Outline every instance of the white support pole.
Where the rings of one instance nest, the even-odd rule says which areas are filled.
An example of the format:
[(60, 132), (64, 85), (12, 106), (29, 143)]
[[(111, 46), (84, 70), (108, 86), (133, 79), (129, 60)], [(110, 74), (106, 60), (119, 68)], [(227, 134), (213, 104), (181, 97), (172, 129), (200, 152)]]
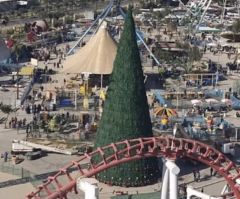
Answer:
[(178, 175), (180, 171), (179, 167), (171, 160), (167, 160), (166, 165), (166, 166), (169, 171), (169, 189), (170, 189), (169, 193), (170, 199), (178, 199)]
[(170, 188), (170, 192), (169, 197), (170, 195), (170, 199), (178, 199), (178, 176), (171, 172), (169, 172)]
[(223, 24), (223, 22), (225, 15), (226, 8), (227, 0), (223, 0), (223, 5), (224, 3), (223, 10), (221, 18), (221, 24)]
[(74, 94), (75, 108), (76, 111), (77, 109), (77, 90), (75, 88)]
[(193, 187), (189, 186), (187, 188), (187, 199), (190, 199), (194, 197), (194, 198), (196, 197), (202, 199), (220, 199), (223, 197), (213, 197), (205, 193), (203, 193), (194, 189)]
[(99, 199), (99, 194), (98, 181), (96, 179), (92, 178), (82, 178), (84, 179), (79, 178), (77, 181), (77, 187), (85, 193), (85, 199)]
[[(113, 7), (114, 6), (110, 6), (107, 11), (106, 11), (99, 24), (98, 25), (98, 26), (94, 32), (93, 34), (95, 35), (98, 30), (101, 26), (104, 21), (104, 20), (110, 12)], [(99, 18), (99, 20), (100, 20), (100, 19)]]
[(169, 191), (169, 171), (166, 166), (166, 161), (167, 160), (163, 159), (162, 177), (162, 182), (161, 195), (161, 199), (168, 199)]
[(103, 87), (103, 74), (101, 74), (101, 91)]
[(224, 186), (221, 192), (221, 195), (223, 195), (228, 192), (228, 184), (224, 185)]
[(92, 28), (96, 25), (100, 18), (104, 17), (105, 18), (107, 14), (105, 13), (108, 13), (111, 9), (113, 5), (113, 0), (111, 0), (107, 7), (103, 10), (103, 11), (92, 24), (85, 32), (81, 37), (72, 48), (68, 51), (67, 55), (70, 55), (72, 52), (83, 39)]
[(162, 161), (163, 164), (162, 169), (162, 178), (163, 178), (166, 170), (167, 170), (166, 164), (166, 160), (163, 156)]
[(161, 192), (161, 199), (168, 199), (169, 191), (169, 170), (167, 169), (166, 168), (163, 178)]
[(201, 24), (208, 9), (211, 4), (212, 0), (209, 0), (207, 5), (201, 17), (199, 22), (196, 27), (197, 27), (198, 29), (199, 25), (201, 25)]

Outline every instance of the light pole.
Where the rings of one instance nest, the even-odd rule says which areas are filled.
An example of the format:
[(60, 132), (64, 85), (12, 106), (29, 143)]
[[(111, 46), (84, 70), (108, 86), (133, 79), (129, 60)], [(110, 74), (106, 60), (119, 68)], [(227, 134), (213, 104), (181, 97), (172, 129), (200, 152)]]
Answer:
[(18, 81), (19, 75), (19, 68), (17, 64), (17, 80), (16, 84), (17, 88), (17, 100), (19, 100), (19, 79)]
[[(177, 124), (176, 122), (173, 129), (173, 139), (175, 139), (177, 131), (177, 127), (178, 129)], [(174, 141), (172, 140), (171, 146), (171, 150), (173, 150), (173, 145)]]

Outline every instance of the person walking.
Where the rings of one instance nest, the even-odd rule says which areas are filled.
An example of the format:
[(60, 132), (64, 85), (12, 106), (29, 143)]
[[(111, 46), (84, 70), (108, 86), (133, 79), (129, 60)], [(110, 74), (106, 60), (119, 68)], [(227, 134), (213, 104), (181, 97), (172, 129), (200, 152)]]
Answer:
[(213, 176), (213, 169), (214, 168), (210, 167), (210, 176)]
[(3, 156), (4, 158), (4, 162), (7, 162), (8, 158), (8, 152), (4, 152)]
[(191, 171), (193, 172), (194, 182), (198, 181), (197, 180), (196, 170)]
[(196, 172), (196, 176), (197, 180), (196, 178), (197, 182), (200, 182), (200, 177), (201, 179), (199, 168)]

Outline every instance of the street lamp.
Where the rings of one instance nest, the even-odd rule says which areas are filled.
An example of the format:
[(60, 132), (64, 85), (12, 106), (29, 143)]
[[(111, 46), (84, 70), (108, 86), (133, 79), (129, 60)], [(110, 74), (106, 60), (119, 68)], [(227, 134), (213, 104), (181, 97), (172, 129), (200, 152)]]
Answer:
[(174, 138), (175, 138), (177, 131), (178, 127), (177, 124), (175, 124), (173, 130), (173, 134)]
[[(173, 132), (173, 138), (174, 140), (177, 132), (177, 130), (178, 128), (177, 123), (174, 125)], [(173, 150), (173, 141), (174, 143), (173, 139), (171, 145), (171, 150)]]

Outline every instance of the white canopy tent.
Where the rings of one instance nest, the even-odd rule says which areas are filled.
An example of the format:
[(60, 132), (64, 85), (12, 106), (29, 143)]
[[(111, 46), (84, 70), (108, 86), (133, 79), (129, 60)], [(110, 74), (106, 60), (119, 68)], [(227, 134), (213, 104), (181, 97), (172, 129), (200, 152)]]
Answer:
[(83, 73), (98, 74), (102, 75), (107, 74), (111, 74), (113, 69), (113, 62), (114, 62), (117, 50), (117, 44), (113, 38), (112, 38), (107, 30), (107, 25), (105, 21), (100, 27), (97, 33), (91, 38), (88, 43), (73, 55), (69, 56), (65, 62), (63, 64), (63, 68), (62, 72), (65, 73), (71, 73), (76, 74)]
[(10, 56), (10, 50), (8, 49), (4, 40), (0, 38), (0, 62), (5, 60), (9, 58)]

